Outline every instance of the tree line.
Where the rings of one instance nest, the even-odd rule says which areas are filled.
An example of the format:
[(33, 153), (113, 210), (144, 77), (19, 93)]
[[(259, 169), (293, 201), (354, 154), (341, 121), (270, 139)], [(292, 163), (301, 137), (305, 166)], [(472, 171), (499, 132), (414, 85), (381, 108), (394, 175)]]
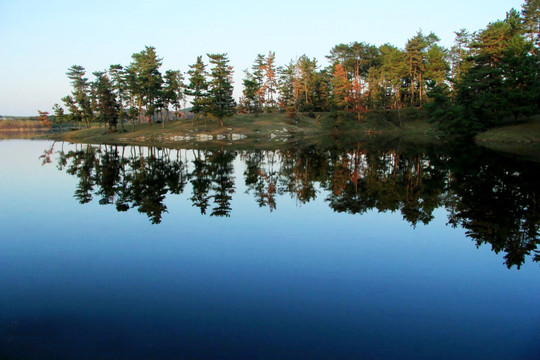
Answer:
[(224, 116), (232, 114), (235, 104), (232, 94), (232, 67), (228, 65), (229, 60), (225, 54), (207, 54), (212, 66), (211, 80), (206, 79), (205, 65), (202, 61), (202, 56), (197, 58), (197, 62), (188, 73), (191, 75), (189, 85), (184, 85), (184, 74), (178, 70), (167, 70), (163, 75), (160, 70), (163, 58), (159, 58), (154, 47), (146, 46), (144, 50), (131, 56), (133, 61), (127, 66), (116, 64), (110, 66), (108, 70), (93, 72), (95, 79), (91, 83), (86, 76), (86, 69), (79, 65), (73, 65), (66, 73), (72, 87), (72, 93), (61, 99), (68, 112), (58, 104), (53, 105), (54, 115), (61, 123), (71, 121), (88, 126), (95, 121), (102, 122), (108, 126), (110, 130), (115, 130), (118, 123), (123, 127), (125, 121), (153, 122), (158, 121), (164, 122), (171, 119), (171, 109), (174, 109), (174, 118), (179, 118), (181, 114), (180, 109), (186, 107), (186, 96), (191, 96), (195, 112), (200, 113), (199, 108), (204, 107), (206, 115), (214, 115), (221, 123)]
[(281, 66), (275, 65), (275, 52), (257, 55), (251, 68), (245, 70), (242, 95), (237, 103), (233, 96), (233, 69), (226, 54), (207, 54), (209, 65), (200, 55), (185, 74), (178, 70), (159, 71), (162, 63), (154, 47), (148, 46), (141, 52), (132, 55), (132, 61), (128, 66), (111, 65), (108, 70), (93, 72), (95, 79), (90, 83), (82, 66), (74, 65), (66, 72), (73, 88), (71, 94), (61, 99), (67, 111), (56, 103), (54, 107), (55, 118), (61, 121), (72, 121), (89, 125), (94, 121), (100, 121), (115, 131), (117, 123), (132, 122), (161, 122), (186, 116), (180, 109), (185, 109), (189, 100), (193, 117), (216, 119), (223, 127), (223, 119), (236, 113), (284, 112), (293, 120), (299, 112), (326, 112), (349, 121), (365, 119), (367, 113), (376, 113), (386, 116), (396, 113), (401, 125), (401, 110), (426, 108), (432, 120), (451, 134), (470, 135), (510, 119), (520, 119), (539, 112), (540, 96), (540, 0), (526, 0), (520, 12), (513, 9), (507, 13), (505, 19), (490, 23), (483, 29), (470, 34), (465, 28), (457, 32), (454, 45), (449, 49), (439, 45), (439, 38), (433, 33), (425, 34), (419, 31), (401, 48), (388, 44), (377, 46), (363, 42), (335, 45), (326, 57), (329, 65), (322, 68), (317, 60), (304, 55)]

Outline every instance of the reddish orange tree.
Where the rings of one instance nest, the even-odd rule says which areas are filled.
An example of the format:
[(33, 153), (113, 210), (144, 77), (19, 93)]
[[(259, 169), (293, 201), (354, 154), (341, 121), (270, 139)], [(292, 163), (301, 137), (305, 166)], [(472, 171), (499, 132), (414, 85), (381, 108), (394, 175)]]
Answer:
[(43, 112), (39, 110), (38, 111), (39, 115), (38, 119), (43, 127), (47, 127), (50, 128), (52, 127), (51, 123), (48, 119), (49, 112)]
[(350, 81), (348, 80), (346, 71), (342, 64), (338, 63), (335, 67), (333, 75), (332, 84), (332, 104), (334, 109), (338, 111), (343, 110), (347, 107), (348, 103), (347, 99), (350, 95), (351, 89), (352, 87)]
[(349, 95), (346, 99), (346, 101), (349, 105), (349, 110), (356, 114), (358, 120), (362, 120), (363, 116), (368, 110), (363, 104), (364, 100), (363, 91), (363, 86), (360, 81), (358, 75), (353, 79), (351, 90)]

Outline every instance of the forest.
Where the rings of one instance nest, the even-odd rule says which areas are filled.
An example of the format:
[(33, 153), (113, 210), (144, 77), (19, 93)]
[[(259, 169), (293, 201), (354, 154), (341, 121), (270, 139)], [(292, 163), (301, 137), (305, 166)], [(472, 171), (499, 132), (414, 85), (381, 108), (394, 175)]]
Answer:
[(99, 121), (113, 133), (119, 124), (124, 132), (124, 123), (161, 122), (163, 127), (167, 121), (190, 117), (218, 122), (223, 128), (225, 118), (234, 114), (259, 114), (265, 112), (283, 113), (291, 122), (301, 113), (312, 115), (319, 113), (329, 114), (339, 122), (363, 121), (367, 114), (397, 115), (401, 127), (402, 112), (423, 109), (432, 122), (448, 136), (469, 137), (490, 128), (524, 120), (540, 112), (540, 0), (526, 0), (520, 11), (511, 8), (503, 20), (493, 21), (483, 29), (471, 33), (464, 29), (457, 31), (454, 44), (450, 49), (439, 45), (440, 39), (433, 33), (425, 34), (420, 30), (407, 41), (403, 48), (388, 44), (377, 46), (363, 42), (335, 45), (326, 57), (329, 65), (323, 68), (318, 60), (304, 55), (281, 66), (276, 65), (274, 52), (256, 55), (251, 69), (244, 70), (241, 96), (237, 102), (233, 95), (233, 68), (226, 54), (206, 54), (208, 64), (200, 55), (185, 73), (179, 70), (161, 70), (162, 60), (152, 45), (132, 55), (132, 62), (126, 66), (114, 64), (105, 70), (92, 73), (94, 78), (90, 81), (83, 66), (74, 65), (66, 72), (73, 91), (53, 107), (55, 124), (71, 123), (88, 126)]

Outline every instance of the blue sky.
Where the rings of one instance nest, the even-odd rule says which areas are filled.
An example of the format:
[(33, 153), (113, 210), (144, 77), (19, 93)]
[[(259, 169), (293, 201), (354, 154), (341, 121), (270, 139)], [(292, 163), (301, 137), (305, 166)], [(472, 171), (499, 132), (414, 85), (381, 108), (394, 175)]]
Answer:
[(304, 54), (318, 59), (320, 65), (327, 66), (325, 56), (335, 44), (363, 41), (377, 45), (388, 43), (401, 47), (419, 30), (428, 33), (432, 31), (440, 37), (442, 46), (451, 46), (454, 39), (454, 32), (462, 28), (475, 31), (486, 26), (489, 22), (504, 18), (506, 12), (513, 7), (519, 10), (523, 0), (456, 0), (452, 1), (394, 0), (364, 1), (360, 0), (308, 1), (277, 0), (264, 2), (238, 0), (189, 2), (164, 0), (142, 1), (74, 1), (62, 0), (50, 1), (0, 0), (0, 115), (36, 115), (38, 110), (51, 111), (52, 105), (71, 91), (65, 73), (70, 66), (76, 64), (84, 66), (92, 79), (91, 72), (106, 69), (112, 63), (129, 64), (132, 54), (143, 50), (145, 45), (155, 46), (159, 56), (164, 58), (162, 71), (169, 69), (178, 69), (185, 72), (199, 54), (227, 52), (235, 70), (235, 95), (239, 96), (243, 70), (250, 67), (257, 54), (275, 50), (277, 65), (282, 65)]

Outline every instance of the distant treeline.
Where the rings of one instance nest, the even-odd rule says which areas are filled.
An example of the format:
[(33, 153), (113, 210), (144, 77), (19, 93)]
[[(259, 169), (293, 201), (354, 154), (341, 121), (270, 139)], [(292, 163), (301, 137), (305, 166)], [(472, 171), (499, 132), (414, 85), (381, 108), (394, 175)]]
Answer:
[(50, 127), (50, 123), (45, 123), (36, 117), (26, 117), (22, 118), (16, 117), (3, 117), (0, 121), (0, 130), (28, 130), (46, 128)]
[(114, 130), (118, 122), (132, 121), (165, 121), (171, 119), (171, 108), (176, 118), (184, 115), (178, 111), (190, 101), (194, 116), (217, 119), (223, 127), (223, 117), (238, 113), (284, 112), (293, 120), (299, 112), (332, 112), (338, 121), (362, 120), (367, 112), (377, 112), (384, 115), (395, 111), (401, 120), (400, 111), (407, 108), (427, 108), (433, 120), (450, 134), (468, 136), (510, 120), (518, 120), (539, 112), (540, 94), (540, 1), (526, 0), (520, 12), (512, 8), (504, 19), (490, 23), (484, 29), (471, 33), (464, 29), (456, 32), (455, 44), (450, 49), (438, 45), (439, 39), (434, 33), (426, 35), (419, 31), (401, 48), (388, 44), (377, 46), (361, 42), (335, 45), (327, 56), (329, 66), (321, 67), (316, 59), (304, 55), (282, 66), (275, 66), (275, 52), (257, 56), (250, 70), (245, 70), (242, 95), (237, 104), (233, 96), (233, 71), (226, 54), (207, 54), (211, 70), (200, 55), (185, 74), (178, 70), (160, 71), (162, 59), (158, 57), (154, 47), (147, 47), (142, 51), (132, 55), (132, 62), (126, 66), (116, 64), (103, 71), (94, 72), (94, 81), (87, 80), (84, 66), (73, 65), (67, 73), (73, 88), (72, 93), (62, 99), (66, 112), (58, 103), (53, 107), (57, 121), (71, 121), (89, 124), (99, 120)]
[(9, 121), (16, 120), (38, 120), (38, 117), (36, 116), (12, 116), (0, 115), (0, 120), (11, 120)]

